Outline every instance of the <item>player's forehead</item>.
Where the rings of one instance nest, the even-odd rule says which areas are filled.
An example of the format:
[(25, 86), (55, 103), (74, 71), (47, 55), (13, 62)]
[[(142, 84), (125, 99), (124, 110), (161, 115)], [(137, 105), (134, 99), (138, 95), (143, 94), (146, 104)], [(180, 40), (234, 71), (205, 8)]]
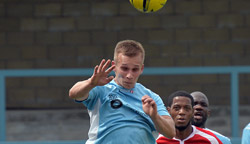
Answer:
[(121, 53), (118, 55), (118, 57), (117, 64), (123, 66), (127, 66), (132, 67), (130, 66), (135, 67), (140, 67), (142, 65), (143, 61), (142, 57), (140, 55), (132, 56), (128, 56)]
[(190, 98), (183, 96), (177, 96), (173, 98), (173, 104), (171, 105), (176, 106), (178, 105), (179, 106), (192, 106), (192, 103)]
[(206, 97), (202, 95), (193, 95), (194, 101), (196, 103), (204, 103), (208, 104), (208, 101)]

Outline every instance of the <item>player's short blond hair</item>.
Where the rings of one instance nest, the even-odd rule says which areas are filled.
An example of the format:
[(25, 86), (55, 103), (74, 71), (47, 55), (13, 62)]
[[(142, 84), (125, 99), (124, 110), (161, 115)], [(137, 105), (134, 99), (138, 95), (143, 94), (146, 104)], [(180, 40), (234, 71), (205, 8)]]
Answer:
[(141, 53), (142, 55), (142, 64), (144, 63), (145, 55), (145, 51), (141, 43), (138, 42), (133, 40), (125, 40), (118, 42), (115, 48), (114, 55), (114, 61), (117, 62), (118, 58), (117, 60), (118, 54), (120, 54), (121, 53), (126, 56), (131, 57), (137, 56), (137, 55)]

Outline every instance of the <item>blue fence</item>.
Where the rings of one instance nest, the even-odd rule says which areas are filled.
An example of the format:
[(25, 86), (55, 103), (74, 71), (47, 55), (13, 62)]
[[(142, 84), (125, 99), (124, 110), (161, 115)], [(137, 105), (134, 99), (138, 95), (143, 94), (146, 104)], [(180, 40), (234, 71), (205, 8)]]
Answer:
[[(239, 98), (238, 94), (239, 88), (239, 74), (246, 73), (250, 73), (250, 66), (223, 66), (221, 67), (178, 67), (174, 68), (158, 67), (152, 67), (144, 69), (143, 75), (177, 75), (200, 74), (229, 74), (231, 78), (230, 84), (231, 88), (231, 123), (231, 128), (232, 134), (231, 138), (233, 144), (240, 144), (239, 131)], [(5, 99), (6, 94), (5, 90), (6, 90), (5, 80), (9, 77), (46, 77), (69, 76), (92, 76), (93, 69), (88, 68), (84, 69), (36, 69), (14, 70), (0, 70), (0, 144), (21, 144), (25, 143), (26, 144), (30, 143), (35, 144), (64, 144), (68, 143), (73, 144), (81, 144), (85, 141), (63, 141), (41, 142), (37, 141), (29, 142), (10, 142), (6, 141), (6, 108), (5, 104), (6, 98)]]

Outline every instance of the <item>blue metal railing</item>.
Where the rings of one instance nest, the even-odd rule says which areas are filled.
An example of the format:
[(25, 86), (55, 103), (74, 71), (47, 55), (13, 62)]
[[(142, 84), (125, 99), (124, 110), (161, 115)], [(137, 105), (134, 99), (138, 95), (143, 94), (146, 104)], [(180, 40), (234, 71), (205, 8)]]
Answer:
[[(236, 141), (235, 143), (240, 141), (239, 134), (239, 99), (238, 95), (239, 91), (239, 85), (238, 78), (239, 74), (244, 73), (250, 73), (250, 66), (219, 66), (217, 67), (178, 67), (174, 68), (160, 67), (152, 67), (144, 69), (143, 75), (177, 75), (200, 74), (229, 74), (231, 77), (230, 85), (231, 87), (231, 120), (232, 142)], [(50, 77), (55, 76), (53, 77), (60, 76), (91, 76), (94, 69), (86, 68), (84, 69), (31, 69), (23, 70), (0, 70), (0, 128), (0, 144), (21, 144), (22, 142), (13, 143), (9, 142), (6, 142), (6, 126), (5, 107), (6, 109), (5, 102), (5, 95), (6, 97), (5, 88), (6, 90), (5, 81), (6, 77)], [(56, 142), (53, 144), (62, 144), (65, 142)], [(83, 142), (76, 141), (76, 143), (81, 143)], [(34, 142), (37, 144), (40, 142)], [(45, 143), (47, 142), (42, 142)]]

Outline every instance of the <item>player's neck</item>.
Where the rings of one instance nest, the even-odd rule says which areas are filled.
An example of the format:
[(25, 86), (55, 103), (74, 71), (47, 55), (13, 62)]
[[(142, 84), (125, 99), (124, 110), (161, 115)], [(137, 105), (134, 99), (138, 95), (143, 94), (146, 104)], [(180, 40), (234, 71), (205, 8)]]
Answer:
[(204, 124), (199, 127), (204, 129), (205, 128), (205, 124)]
[(176, 130), (176, 134), (175, 138), (182, 140), (186, 139), (193, 131), (193, 129), (191, 125), (189, 125), (186, 129), (181, 131), (177, 129)]

